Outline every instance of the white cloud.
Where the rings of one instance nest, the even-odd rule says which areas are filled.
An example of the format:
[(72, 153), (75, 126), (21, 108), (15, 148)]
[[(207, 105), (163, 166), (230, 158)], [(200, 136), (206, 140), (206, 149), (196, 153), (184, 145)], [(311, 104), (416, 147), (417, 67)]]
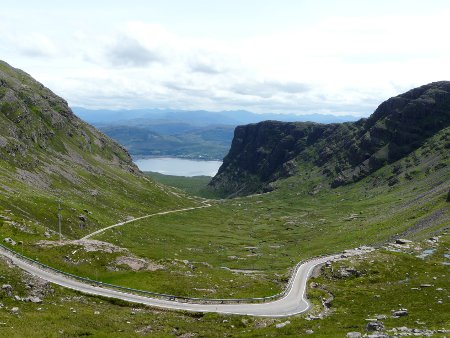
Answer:
[(106, 56), (109, 60), (113, 66), (124, 67), (144, 67), (149, 65), (150, 63), (163, 61), (163, 57), (156, 51), (147, 48), (138, 41), (132, 38), (128, 37), (122, 37), (117, 39), (113, 46), (108, 50), (106, 52)]
[[(447, 11), (429, 16), (392, 15), (361, 19), (350, 17), (328, 17), (319, 21), (270, 34), (253, 35), (242, 38), (211, 37), (207, 38), (200, 34), (174, 32), (162, 24), (151, 24), (140, 21), (120, 22), (115, 26), (111, 24), (105, 27), (74, 24), (75, 29), (59, 34), (37, 29), (34, 33), (19, 30), (13, 34), (7, 32), (0, 22), (0, 51), (12, 65), (22, 67), (68, 100), (71, 104), (96, 108), (140, 108), (144, 107), (212, 110), (245, 109), (259, 112), (324, 113), (366, 115), (372, 112), (381, 101), (415, 86), (437, 80), (450, 79), (450, 69), (447, 65), (450, 57), (450, 45), (446, 43), (450, 24)], [(37, 57), (52, 57), (52, 63), (40, 61)]]
[(6, 44), (12, 47), (17, 50), (17, 52), (27, 57), (54, 57), (58, 55), (60, 51), (54, 42), (47, 36), (41, 33), (32, 32), (27, 34), (9, 34), (5, 36), (6, 40)]

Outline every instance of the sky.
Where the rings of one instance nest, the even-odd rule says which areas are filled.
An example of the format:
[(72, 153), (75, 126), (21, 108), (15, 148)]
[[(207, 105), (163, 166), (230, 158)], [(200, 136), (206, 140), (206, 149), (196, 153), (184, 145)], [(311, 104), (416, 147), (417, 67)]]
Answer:
[(415, 87), (435, 81), (450, 80), (450, 45), (447, 40), (450, 29), (450, 1), (354, 0), (329, 1), (325, 0), (166, 0), (162, 1), (146, 0), (109, 1), (1, 0), (0, 23), (0, 59), (28, 73), (68, 101), (69, 105), (97, 109), (127, 109), (150, 108), (219, 111), (241, 109), (259, 113), (324, 114), (369, 116), (382, 101)]

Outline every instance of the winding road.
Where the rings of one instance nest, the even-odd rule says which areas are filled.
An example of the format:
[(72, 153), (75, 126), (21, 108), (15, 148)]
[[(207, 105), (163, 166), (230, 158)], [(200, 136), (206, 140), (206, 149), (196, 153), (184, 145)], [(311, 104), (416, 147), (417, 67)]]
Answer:
[(219, 313), (271, 317), (284, 317), (303, 313), (309, 309), (310, 304), (306, 297), (306, 292), (307, 282), (314, 268), (330, 260), (337, 259), (340, 255), (335, 255), (313, 259), (302, 264), (296, 269), (294, 274), (283, 297), (277, 300), (263, 303), (204, 304), (200, 302), (196, 303), (190, 303), (171, 300), (147, 297), (131, 293), (124, 292), (105, 287), (96, 286), (73, 279), (53, 271), (48, 270), (28, 262), (3, 248), (0, 246), (0, 254), (8, 258), (19, 267), (31, 274), (58, 285), (88, 294), (101, 296), (119, 299), (130, 302), (168, 309), (198, 312), (214, 312)]
[(167, 211), (160, 212), (143, 216), (135, 218), (115, 224), (98, 230), (91, 233), (81, 238), (81, 240), (86, 240), (107, 230), (133, 222), (152, 217), (160, 215), (165, 215), (167, 214), (183, 212), (193, 210), (211, 207), (211, 204), (210, 204), (205, 201), (206, 202), (201, 202), (205, 204), (204, 205), (196, 207), (192, 207)]

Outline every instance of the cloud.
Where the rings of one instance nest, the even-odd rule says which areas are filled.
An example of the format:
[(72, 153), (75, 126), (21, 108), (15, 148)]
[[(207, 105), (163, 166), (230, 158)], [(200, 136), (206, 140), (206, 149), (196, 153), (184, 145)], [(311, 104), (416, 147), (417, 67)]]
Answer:
[(221, 73), (221, 71), (213, 65), (211, 64), (203, 63), (199, 61), (195, 61), (197, 62), (193, 62), (190, 66), (190, 71), (200, 73), (210, 74), (212, 75)]
[[(259, 112), (322, 113), (369, 115), (384, 99), (433, 80), (450, 79), (450, 69), (447, 65), (450, 57), (450, 45), (442, 42), (446, 39), (445, 32), (450, 31), (450, 21), (446, 20), (447, 12), (430, 17), (376, 17), (363, 20), (342, 17), (329, 19), (272, 33), (255, 33), (251, 36), (227, 38), (200, 33), (170, 30), (165, 26), (140, 22), (120, 22), (116, 24), (104, 23), (104, 28), (80, 26), (70, 34), (37, 31), (31, 35), (26, 31), (10, 33), (9, 26), (0, 21), (0, 53), (11, 63), (31, 73), (74, 105), (96, 108), (160, 108), (217, 110), (242, 109)], [(52, 62), (46, 62), (45, 57), (52, 57)]]
[(9, 44), (11, 44), (13, 48), (16, 48), (23, 56), (35, 58), (38, 57), (52, 57), (57, 56), (59, 51), (54, 42), (47, 36), (40, 33), (32, 32), (25, 35), (15, 34), (9, 37)]
[(143, 67), (147, 66), (152, 63), (157, 62), (162, 62), (164, 59), (157, 51), (148, 49), (144, 46), (138, 41), (132, 38), (128, 37), (120, 37), (111, 48), (106, 51), (106, 56), (113, 66), (128, 67)]
[(284, 94), (299, 94), (308, 92), (310, 90), (310, 86), (306, 84), (297, 82), (289, 82), (267, 81), (262, 82), (244, 83), (240, 83), (235, 85), (231, 87), (231, 91), (241, 95), (256, 96), (263, 98), (269, 98), (277, 95)]

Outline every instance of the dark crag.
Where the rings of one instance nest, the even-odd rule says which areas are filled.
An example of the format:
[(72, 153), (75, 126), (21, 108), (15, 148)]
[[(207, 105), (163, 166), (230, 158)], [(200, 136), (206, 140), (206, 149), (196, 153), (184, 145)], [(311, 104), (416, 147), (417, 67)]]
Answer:
[(331, 187), (335, 187), (358, 181), (374, 172), (385, 165), (397, 161), (421, 146), (428, 139), (450, 125), (450, 81), (433, 82), (384, 101), (368, 119), (339, 124), (296, 123), (269, 121), (237, 127), (231, 148), (219, 171), (210, 184), (211, 187), (229, 196), (245, 195), (257, 192), (263, 192), (271, 189), (271, 183), (281, 178), (292, 176), (297, 172), (297, 164), (301, 163), (320, 168)]

